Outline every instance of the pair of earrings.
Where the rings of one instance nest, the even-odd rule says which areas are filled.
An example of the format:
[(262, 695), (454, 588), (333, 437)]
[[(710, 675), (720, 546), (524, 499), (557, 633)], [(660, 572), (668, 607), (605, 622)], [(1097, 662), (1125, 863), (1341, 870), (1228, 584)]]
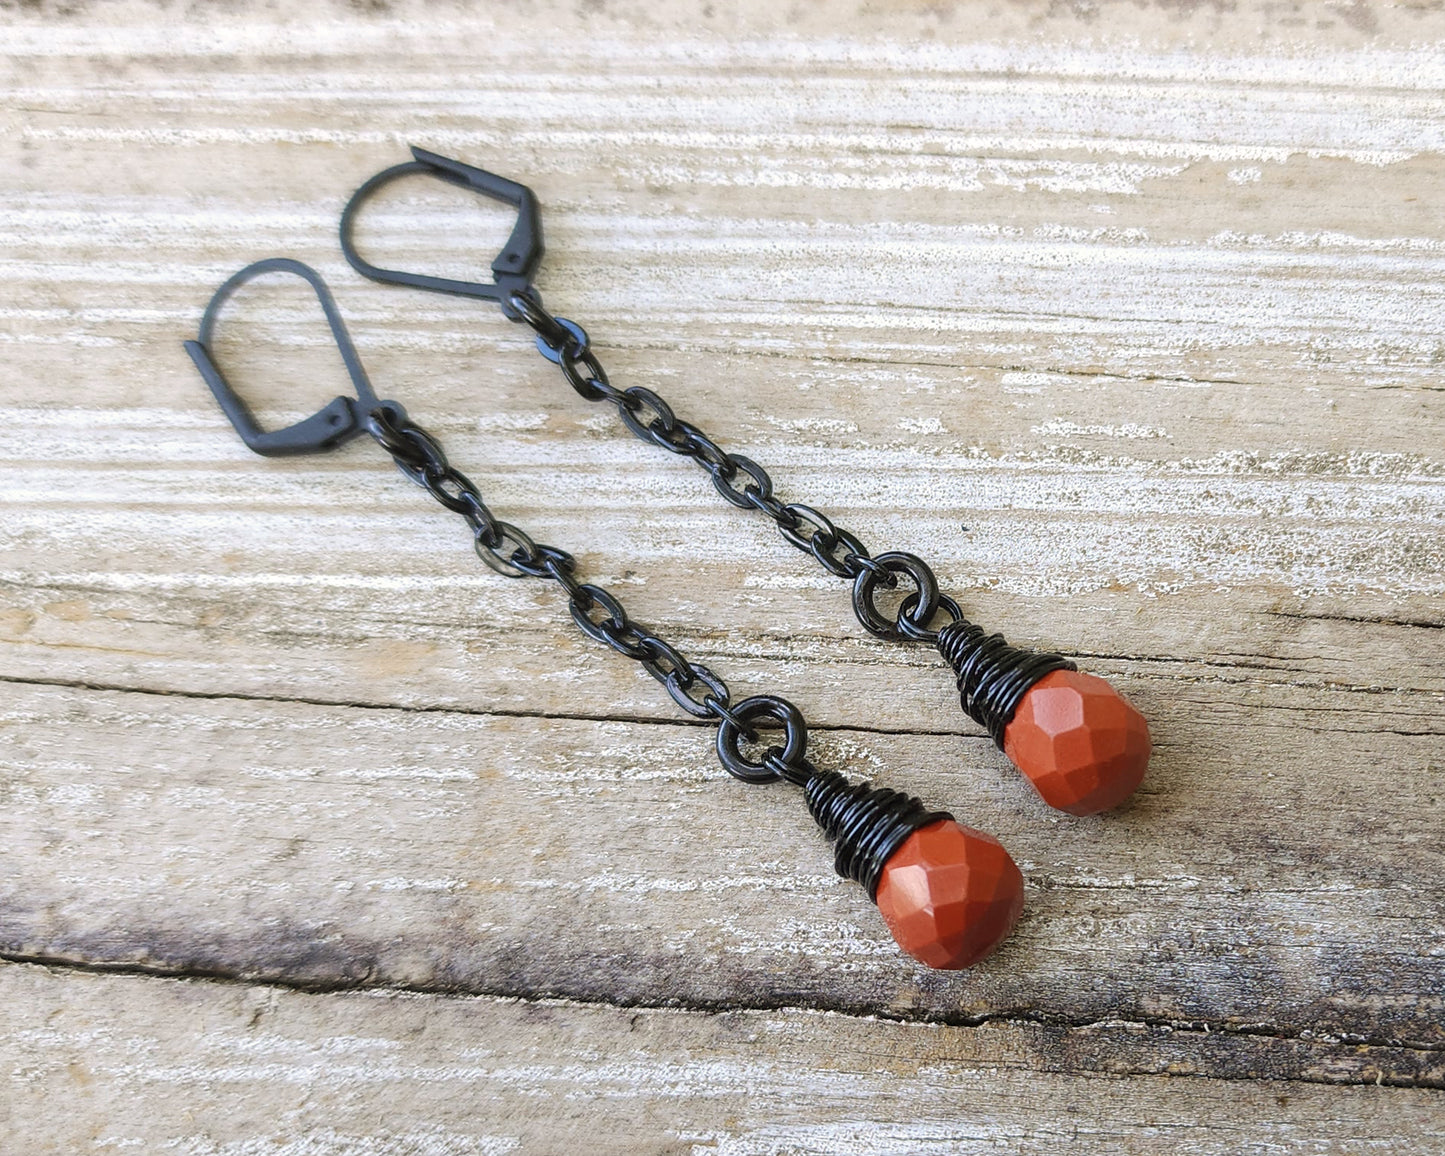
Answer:
[[(619, 600), (603, 587), (577, 579), (575, 557), (494, 516), (471, 480), (450, 464), (438, 440), (410, 419), (400, 404), (376, 396), (329, 291), (315, 270), (288, 258), (271, 258), (246, 267), (218, 288), (203, 316), (198, 337), (184, 345), (227, 417), (252, 451), (269, 456), (322, 452), (366, 433), (392, 457), (401, 472), (466, 521), (480, 559), (503, 576), (555, 580), (567, 594), (571, 616), (583, 633), (641, 664), (684, 712), (717, 724), (716, 752), (726, 771), (748, 784), (787, 781), (801, 788), (809, 811), (834, 845), (836, 871), (865, 887), (903, 951), (934, 968), (966, 968), (986, 956), (1008, 935), (1022, 909), (1023, 876), (999, 842), (902, 792), (855, 783), (807, 759), (807, 721), (792, 702), (770, 693), (735, 701), (723, 679), (629, 616)], [(547, 312), (531, 281), (543, 254), (538, 202), (526, 186), (415, 148), (412, 160), (381, 172), (357, 189), (341, 218), (341, 245), (350, 264), (369, 279), (497, 302), (508, 318), (531, 327), (539, 349), (583, 398), (615, 404), (623, 424), (640, 439), (700, 464), (727, 503), (771, 517), (785, 539), (851, 586), (853, 610), (865, 629), (881, 639), (932, 644), (954, 670), (962, 704), (1052, 808), (1088, 816), (1120, 804), (1139, 786), (1150, 754), (1149, 730), (1141, 714), (1109, 685), (1059, 655), (1021, 650), (967, 620), (921, 558), (899, 550), (872, 555), (857, 537), (811, 506), (781, 501), (766, 470), (748, 458), (726, 451), (649, 389), (613, 387), (580, 325)], [(337, 397), (311, 417), (281, 430), (263, 431), (217, 366), (209, 347), (219, 311), (232, 292), (256, 276), (279, 272), (300, 276), (314, 288), (357, 395)], [(353, 235), (357, 212), (370, 195), (391, 181), (415, 174), (431, 176), (513, 206), (518, 219), (486, 282), (468, 282), (376, 267), (358, 255)], [(896, 589), (902, 580), (911, 588), (890, 618), (876, 604), (881, 589)], [(749, 755), (762, 729), (783, 731), (781, 743)]]

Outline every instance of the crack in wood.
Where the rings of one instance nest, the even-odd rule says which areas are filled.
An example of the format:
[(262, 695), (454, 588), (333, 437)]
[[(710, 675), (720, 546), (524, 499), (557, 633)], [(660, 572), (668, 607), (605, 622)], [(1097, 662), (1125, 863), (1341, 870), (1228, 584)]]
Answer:
[[(102, 683), (86, 680), (47, 679), (18, 676), (0, 676), (0, 684), (9, 684), (93, 691), (98, 693), (131, 694), (203, 701), (227, 701), (290, 704), (328, 708), (424, 715), (435, 714), (483, 718), (504, 718), (632, 724), (658, 727), (713, 728), (716, 723), (687, 716), (661, 718), (654, 716), (616, 712), (602, 713), (547, 711), (500, 708), (475, 708), (324, 699), (302, 696), (265, 695), (240, 692), (196, 691)], [(809, 724), (809, 732), (876, 734), (882, 736), (950, 737), (968, 740), (991, 741), (986, 733), (946, 729), (892, 728), (851, 723), (845, 724)]]
[(217, 969), (169, 968), (132, 963), (105, 963), (47, 955), (0, 951), (0, 960), (6, 964), (101, 975), (128, 976), (272, 989), (319, 996), (355, 993), (407, 995), (449, 1000), (496, 1000), (646, 1012), (679, 1012), (709, 1017), (768, 1012), (826, 1013), (843, 1017), (911, 1025), (975, 1029), (998, 1025), (1025, 1025), (1061, 1034), (1060, 1049), (1068, 1047), (1068, 1036), (1109, 1034), (1111, 1047), (1105, 1065), (1064, 1064), (1053, 1070), (1116, 1076), (1165, 1076), (1228, 1080), (1258, 1080), (1260, 1075), (1219, 1069), (1159, 1071), (1158, 1066), (1128, 1066), (1127, 1040), (1142, 1033), (1163, 1032), (1171, 1036), (1304, 1043), (1316, 1050), (1315, 1063), (1342, 1058), (1362, 1067), (1362, 1048), (1417, 1059), (1421, 1071), (1410, 1075), (1379, 1070), (1372, 1076), (1297, 1070), (1267, 1078), (1337, 1086), (1370, 1085), (1437, 1090), (1445, 1089), (1445, 1064), (1436, 1064), (1433, 1058), (1445, 1053), (1445, 1046), (1389, 1038), (1315, 1033), (1307, 1029), (1265, 1024), (1234, 1024), (1160, 1017), (1072, 1019), (1015, 1008), (965, 1015), (903, 1014), (891, 1009), (862, 1009), (843, 1006), (811, 1006), (785, 1001), (763, 1001), (735, 1004), (673, 999), (663, 1004), (598, 998), (553, 991), (445, 987), (395, 983), (295, 981), (273, 976), (244, 975)]
[(1367, 625), (1379, 625), (1434, 630), (1445, 629), (1445, 621), (1422, 619), (1408, 619), (1384, 616), (1359, 616), (1326, 612), (1305, 612), (1270, 610), (1263, 612), (1270, 616), (1291, 619), (1327, 621), (1337, 621)]

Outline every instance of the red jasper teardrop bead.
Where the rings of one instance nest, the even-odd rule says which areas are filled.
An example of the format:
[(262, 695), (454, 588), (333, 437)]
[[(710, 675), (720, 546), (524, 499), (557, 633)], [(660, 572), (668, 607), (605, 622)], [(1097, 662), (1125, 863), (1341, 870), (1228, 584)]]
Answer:
[(1003, 753), (1027, 776), (1048, 805), (1075, 815), (1091, 815), (1119, 805), (1135, 791), (1143, 778), (1152, 749), (1147, 722), (1133, 705), (1101, 677), (1071, 670), (1054, 670), (1027, 690), (1003, 734)]
[(1020, 872), (1001, 844), (989, 835), (957, 823), (949, 813), (928, 810), (920, 799), (890, 788), (850, 782), (835, 771), (812, 768), (803, 788), (810, 812), (834, 845), (836, 872), (861, 884), (874, 900), (901, 949), (934, 968), (957, 969), (969, 967), (991, 953), (1013, 928), (1023, 904), (1023, 881)]
[(1023, 877), (1014, 862), (997, 839), (947, 818), (916, 829), (885, 863), (874, 899), (897, 944), (909, 955), (936, 969), (960, 969), (969, 967), (986, 957), (1007, 937), (1019, 917), (1023, 902)]
[(987, 729), (997, 744), (1032, 783), (1047, 804), (1075, 815), (1091, 815), (1118, 805), (1133, 793), (1142, 779), (1152, 749), (1148, 726), (1140, 712), (1103, 679), (1079, 672), (1062, 655), (1024, 650), (960, 617), (938, 630), (935, 640), (941, 654), (954, 669), (964, 711)]

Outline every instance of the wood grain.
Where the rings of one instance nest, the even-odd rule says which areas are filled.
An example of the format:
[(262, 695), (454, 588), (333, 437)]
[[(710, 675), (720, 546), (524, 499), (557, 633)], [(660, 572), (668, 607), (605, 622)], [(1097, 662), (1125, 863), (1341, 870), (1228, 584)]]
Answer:
[[(1442, 339), (1445, 16), (1425, 8), (1089, 6), (588, 6), (166, 9), (131, 4), (0, 8), (0, 542), (0, 953), (17, 963), (5, 1003), (112, 1018), (115, 1048), (192, 1013), (230, 1033), (252, 997), (297, 1009), (296, 1038), (326, 1048), (321, 1016), (378, 1017), (378, 1032), (475, 1031), (511, 1065), (547, 1050), (585, 1066), (645, 1053), (650, 1074), (716, 1047), (744, 1072), (696, 1084), (696, 1109), (644, 1100), (647, 1151), (862, 1151), (822, 1074), (790, 1132), (781, 1089), (729, 1122), (782, 1032), (862, 1073), (873, 1050), (953, 1048), (992, 1094), (1087, 1103), (1081, 1143), (1108, 1148), (1105, 1107), (1126, 1106), (1112, 1150), (1251, 1150), (1179, 1129), (1233, 1099), (1256, 1145), (1325, 1152), (1437, 1143), (1445, 1032), (1445, 657), (1445, 349)], [(553, 588), (497, 578), (471, 557), (464, 532), (366, 446), (284, 463), (254, 458), (235, 438), (180, 349), (216, 283), (248, 261), (285, 252), (328, 276), (376, 385), (435, 431), (501, 516), (578, 555), (582, 571), (744, 693), (781, 692), (803, 707), (827, 765), (916, 792), (1003, 839), (1029, 881), (1025, 922), (998, 956), (965, 975), (936, 975), (899, 958), (865, 895), (838, 880), (799, 799), (733, 783), (651, 679), (577, 634)], [(870, 639), (852, 619), (844, 587), (716, 495), (702, 472), (639, 442), (574, 394), (491, 307), (364, 283), (339, 258), (334, 225), (346, 195), (411, 140), (527, 180), (541, 196), (549, 249), (539, 284), (550, 307), (587, 325), (615, 382), (655, 388), (722, 443), (768, 465), (784, 498), (820, 505), (874, 549), (917, 550), (975, 618), (1021, 641), (1062, 649), (1124, 688), (1150, 719), (1158, 753), (1138, 800), (1097, 821), (1049, 814), (960, 709), (938, 657)], [(238, 296), (220, 338), (220, 357), (268, 422), (296, 420), (346, 385), (314, 304), (298, 287), (266, 282)], [(414, 184), (379, 202), (361, 237), (373, 257), (461, 276), (484, 268), (508, 223), (457, 193)], [(953, 1079), (902, 1066), (851, 1091), (886, 1151), (1045, 1150), (1076, 1123), (1063, 1107), (973, 1133), (910, 1131), (900, 1105)], [(544, 1132), (498, 1124), (557, 1087), (545, 1073), (472, 1103), (497, 1150), (548, 1150)], [(336, 1093), (330, 1150), (429, 1150)], [(600, 1091), (575, 1107), (576, 1134), (605, 1133), (623, 1110)], [(40, 1091), (78, 1036), (34, 1045)], [(212, 978), (208, 985), (82, 974), (114, 967)], [(146, 1138), (226, 1152), (162, 1120)], [(255, 1137), (220, 1096), (215, 1136)], [(435, 1151), (487, 1149), (464, 1131), (436, 1134)], [(1412, 1085), (1392, 1098), (1313, 1083)], [(260, 1103), (286, 1102), (280, 1075), (253, 1085)], [(198, 1060), (187, 1087), (222, 1079)]]
[[(131, 1148), (211, 1154), (261, 1150), (283, 1154), (438, 1154), (532, 1152), (687, 1153), (699, 1156), (809, 1152), (850, 1156), (1019, 1152), (1259, 1154), (1431, 1150), (1445, 1141), (1438, 1092), (1373, 1086), (1331, 1087), (1268, 1078), (1243, 1083), (1188, 1074), (1211, 1039), (1110, 1027), (1063, 1033), (1021, 1021), (966, 1028), (899, 1023), (800, 1010), (699, 1012), (588, 1006), (574, 1003), (346, 994), (310, 995), (257, 986), (69, 973), (0, 965), (0, 990), (11, 1013), (0, 1028), (0, 1052), (22, 1077), (0, 1109), (8, 1138), (37, 1153)], [(1159, 1074), (1070, 1077), (1056, 1073), (1061, 1054), (1101, 1047), (1122, 1034), (1149, 1041)], [(1238, 1054), (1266, 1051), (1272, 1042), (1243, 1039)], [(58, 1094), (81, 1110), (56, 1114)]]
[[(8, 797), (14, 862), (56, 864), (41, 876), (15, 871), (0, 903), (2, 937), (20, 955), (252, 976), (315, 987), (351, 983), (713, 1007), (793, 1004), (959, 1020), (1001, 1009), (1029, 1009), (1066, 1024), (1114, 1017), (1321, 1032), (1426, 1049), (1442, 1049), (1438, 946), (1439, 803), (1428, 760), (1440, 741), (1436, 717), (1393, 720), (1410, 734), (1386, 734), (1366, 715), (1364, 735), (1326, 712), (1234, 702), (1162, 701), (1153, 713), (1168, 738), (1144, 795), (1125, 811), (1090, 823), (1047, 815), (986, 744), (941, 736), (833, 731), (817, 737), (818, 758), (942, 800), (1010, 846), (1030, 881), (1025, 922), (992, 963), (955, 976), (904, 964), (864, 894), (832, 875), (825, 847), (798, 799), (727, 780), (700, 726), (396, 711), (19, 686), (1, 720), (26, 737), (27, 777)], [(1352, 845), (1361, 815), (1380, 814), (1381, 782), (1389, 784), (1391, 833), (1360, 856)], [(1299, 763), (1273, 755), (1304, 732), (1316, 738)], [(1247, 752), (1219, 732), (1249, 735)]]

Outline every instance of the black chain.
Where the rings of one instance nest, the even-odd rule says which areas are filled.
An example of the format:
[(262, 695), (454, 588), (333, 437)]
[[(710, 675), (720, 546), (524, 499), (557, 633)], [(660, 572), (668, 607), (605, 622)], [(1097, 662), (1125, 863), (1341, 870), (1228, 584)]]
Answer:
[[(479, 558), (500, 575), (554, 580), (565, 590), (572, 619), (584, 633), (641, 664), (686, 714), (718, 723), (716, 751), (726, 771), (750, 784), (787, 780), (802, 787), (811, 813), (835, 843), (837, 871), (862, 882), (872, 896), (885, 861), (918, 826), (945, 817), (890, 789), (848, 784), (837, 772), (816, 769), (806, 758), (807, 725), (799, 709), (783, 698), (759, 694), (736, 703), (722, 678), (631, 618), (611, 592), (576, 577), (576, 559), (564, 550), (536, 542), (520, 528), (495, 517), (473, 482), (450, 464), (438, 440), (411, 420), (399, 404), (377, 399), (327, 287), (315, 271), (288, 257), (257, 262), (225, 281), (205, 309), (198, 338), (185, 346), (206, 383), (246, 444), (257, 453), (273, 455), (328, 451), (364, 430), (391, 456), (402, 473), (467, 522)], [(771, 498), (771, 482), (759, 466), (725, 452), (692, 425), (678, 421), (664, 400), (648, 390), (614, 390), (578, 327), (546, 314), (530, 287), (513, 294), (508, 286), (525, 282), (541, 251), (534, 199), (524, 186), (416, 149), (414, 161), (394, 167), (368, 181), (348, 205), (342, 225), (343, 248), (356, 266), (373, 278), (492, 298), (507, 293), (504, 308), (527, 320), (584, 396), (613, 399), (633, 433), (702, 462), (723, 492), (768, 512), (796, 545), (807, 547), (834, 572), (892, 584), (895, 573), (909, 573), (918, 583), (918, 593), (900, 609), (900, 624), (911, 616), (923, 630), (937, 602), (936, 587), (904, 562), (869, 559), (856, 539), (805, 506), (785, 507)], [(356, 398), (337, 397), (312, 416), (276, 432), (261, 429), (216, 364), (208, 345), (219, 308), (239, 285), (266, 271), (302, 276), (315, 289), (356, 390)], [(350, 223), (360, 200), (389, 180), (419, 171), (435, 171), (518, 206), (519, 220), (495, 285), (477, 285), (378, 269), (359, 259), (350, 246)], [(742, 749), (743, 740), (756, 743), (761, 729), (782, 729), (784, 739), (752, 760)], [(981, 701), (991, 694), (970, 674), (969, 693)], [(731, 486), (740, 469), (754, 481), (739, 491)], [(987, 668), (993, 657), (975, 662), (968, 651), (960, 661)], [(989, 639), (982, 647), (991, 657), (999, 648)]]
[[(805, 785), (816, 771), (805, 758), (807, 725), (796, 706), (776, 696), (756, 696), (735, 704), (726, 683), (708, 667), (688, 660), (675, 646), (632, 619), (617, 598), (599, 585), (577, 581), (575, 557), (562, 549), (536, 542), (519, 528), (495, 517), (470, 479), (450, 465), (440, 443), (395, 406), (383, 405), (372, 411), (365, 421), (368, 434), (392, 456), (403, 475), (427, 490), (443, 507), (461, 515), (470, 527), (478, 557), (499, 574), (513, 578), (529, 577), (555, 580), (568, 593), (570, 614), (581, 632), (636, 662), (665, 688), (671, 698), (691, 716), (720, 723), (716, 750), (726, 770), (751, 784), (785, 780)], [(758, 742), (757, 726), (772, 723), (785, 731), (784, 746), (769, 748), (758, 762), (747, 759), (741, 748), (742, 741)], [(668, 412), (658, 398), (659, 412)]]
[[(934, 573), (920, 557), (898, 551), (873, 556), (858, 537), (810, 506), (785, 502), (773, 495), (773, 481), (765, 469), (744, 455), (727, 452), (696, 426), (676, 416), (666, 400), (640, 385), (621, 390), (611, 384), (581, 325), (546, 312), (534, 294), (514, 293), (506, 304), (536, 332), (539, 350), (560, 367), (567, 381), (586, 400), (612, 402), (626, 427), (639, 439), (695, 461), (709, 474), (718, 493), (734, 507), (759, 511), (773, 520), (786, 541), (811, 556), (830, 574), (853, 582), (853, 606), (861, 624), (873, 634), (887, 639), (935, 642), (939, 633), (930, 626), (940, 611), (952, 622), (962, 618), (956, 602), (940, 594)], [(902, 575), (915, 585), (890, 619), (876, 605), (878, 587), (896, 588)]]

